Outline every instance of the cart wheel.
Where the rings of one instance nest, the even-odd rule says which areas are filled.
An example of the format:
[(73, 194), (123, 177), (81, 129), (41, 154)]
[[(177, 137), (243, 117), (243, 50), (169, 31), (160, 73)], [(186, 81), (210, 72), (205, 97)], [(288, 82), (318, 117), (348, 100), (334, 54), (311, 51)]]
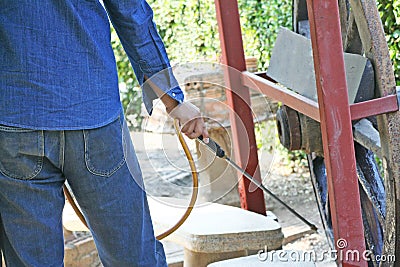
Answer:
[[(369, 266), (394, 266), (394, 256), (400, 260), (400, 224), (399, 220), (400, 190), (396, 187), (400, 181), (399, 175), (400, 169), (400, 117), (398, 112), (361, 120), (358, 125), (354, 121), (355, 147), (357, 171), (359, 179), (360, 195), (366, 243), (367, 248), (372, 252), (371, 258), (376, 261), (369, 261)], [(363, 55), (369, 59), (374, 69), (375, 79), (375, 97), (396, 94), (396, 86), (393, 70), (385, 37), (375, 0), (339, 0), (339, 4), (343, 46), (345, 52)], [(326, 171), (323, 157), (315, 153), (310, 153), (308, 157), (311, 178), (321, 217), (329, 243), (334, 249), (334, 238), (331, 221), (331, 215), (327, 185)], [(307, 31), (302, 30), (308, 19), (306, 0), (293, 0), (293, 28), (297, 32), (307, 36)], [(372, 141), (375, 134), (378, 141), (380, 135), (380, 143)]]

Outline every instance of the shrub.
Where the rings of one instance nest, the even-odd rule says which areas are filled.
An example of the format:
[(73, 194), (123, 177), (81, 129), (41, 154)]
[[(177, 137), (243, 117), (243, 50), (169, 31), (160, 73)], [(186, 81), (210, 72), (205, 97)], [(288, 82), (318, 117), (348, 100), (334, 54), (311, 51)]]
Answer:
[(393, 63), (396, 80), (398, 86), (400, 86), (400, 26), (400, 0), (379, 0), (378, 9), (380, 12), (380, 14), (386, 35), (386, 38), (390, 52), (391, 59)]
[[(210, 0), (148, 0), (154, 11), (154, 18), (161, 36), (164, 41), (169, 57), (173, 62), (208, 61), (218, 61), (220, 51), (214, 1)], [(239, 7), (240, 11), (245, 55), (258, 58), (258, 66), (260, 70), (265, 70), (268, 65), (276, 35), (281, 26), (291, 28), (291, 0), (271, 0), (267, 1), (255, 0), (239, 0)], [(116, 56), (121, 89), (121, 99), (125, 110), (128, 109), (132, 119), (131, 123), (137, 130), (140, 126), (141, 116), (140, 118), (141, 93), (129, 62), (114, 31), (111, 39)], [(378, 8), (380, 12), (385, 30), (398, 85), (400, 85), (400, 28), (400, 0), (379, 0)]]

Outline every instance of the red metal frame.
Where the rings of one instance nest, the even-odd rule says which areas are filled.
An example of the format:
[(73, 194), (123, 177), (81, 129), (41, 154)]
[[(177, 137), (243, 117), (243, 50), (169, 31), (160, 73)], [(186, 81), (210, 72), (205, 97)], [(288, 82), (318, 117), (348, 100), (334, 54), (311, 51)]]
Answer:
[(389, 95), (380, 98), (362, 102), (350, 105), (351, 119), (355, 120), (371, 116), (378, 115), (391, 112), (398, 111), (399, 109), (397, 95)]
[(251, 88), (256, 88), (262, 93), (278, 101), (282, 102), (286, 105), (308, 116), (317, 121), (320, 121), (320, 116), (319, 112), (318, 103), (283, 87), (279, 86), (274, 83), (255, 74), (245, 71), (247, 72), (243, 72), (243, 78), (242, 80), (244, 85)]
[[(346, 247), (337, 247), (340, 251), (338, 263), (345, 267), (354, 266), (367, 266), (367, 262), (361, 256), (359, 260), (352, 257), (345, 257), (355, 251), (361, 254), (365, 251), (364, 233), (361, 212), (358, 182), (355, 160), (354, 145), (351, 120), (399, 110), (397, 96), (393, 95), (360, 103), (349, 105), (348, 100), (340, 26), (338, 2), (328, 0), (307, 0), (318, 97), (318, 103), (279, 86), (259, 75), (246, 72), (238, 9), (237, 0), (215, 0), (222, 52), (223, 62), (229, 66), (242, 72), (242, 79), (233, 74), (228, 70), (225, 77), (228, 88), (232, 88), (232, 92), (227, 89), (227, 97), (234, 113), (238, 114), (241, 121), (245, 123), (245, 128), (241, 127), (237, 117), (231, 115), (232, 131), (234, 139), (235, 155), (240, 165), (244, 167), (243, 163), (248, 162), (246, 170), (255, 174), (259, 180), (258, 162), (253, 127), (253, 120), (249, 106), (249, 95), (247, 87), (256, 88), (266, 95), (285, 104), (302, 113), (320, 122), (324, 148), (325, 163), (327, 171), (329, 196), (331, 200), (332, 220), (335, 240), (345, 239)], [(242, 177), (240, 184), (242, 207), (263, 213), (264, 199), (262, 194), (248, 195), (249, 183), (244, 182)], [(248, 141), (246, 135), (241, 135), (244, 129), (250, 134)]]
[[(273, 82), (269, 80), (265, 73), (260, 74), (256, 74), (244, 71), (242, 81), (245, 86), (251, 88), (257, 88), (262, 93), (278, 101), (282, 102), (286, 105), (315, 120), (320, 122), (319, 104), (316, 102), (294, 92), (283, 87), (277, 85)], [(355, 120), (359, 119), (391, 112), (398, 111), (399, 109), (397, 97), (396, 95), (389, 95), (376, 99), (368, 100), (363, 102), (351, 104), (350, 106), (351, 120)]]
[[(336, 244), (338, 250), (342, 249), (345, 256), (347, 251), (358, 251), (361, 255), (366, 251), (360, 199), (353, 138), (350, 109), (348, 98), (340, 24), (338, 1), (314, 0), (307, 0), (307, 4), (316, 79), (318, 99), (320, 110), (321, 128), (328, 185), (333, 230), (336, 243), (341, 239), (346, 240), (346, 247), (340, 247)], [(359, 261), (345, 257), (339, 260), (343, 266), (368, 266), (364, 258)]]
[[(232, 107), (233, 111), (230, 115), (234, 151), (235, 153), (235, 161), (257, 180), (261, 183), (261, 176), (258, 163), (257, 149), (254, 130), (254, 126), (252, 114), (250, 106), (250, 97), (248, 88), (243, 86), (241, 80), (241, 75), (237, 75), (239, 71), (245, 71), (246, 69), (237, 3), (235, 0), (215, 0), (218, 24), (220, 25), (219, 30), (222, 52), (222, 60), (224, 64), (232, 68), (225, 68), (225, 83), (228, 89), (226, 91), (228, 104)], [(239, 191), (242, 208), (262, 214), (266, 214), (266, 210), (263, 192), (259, 189), (249, 191), (250, 183), (243, 175), (239, 180)], [(229, 25), (229, 27), (224, 27), (221, 25)]]

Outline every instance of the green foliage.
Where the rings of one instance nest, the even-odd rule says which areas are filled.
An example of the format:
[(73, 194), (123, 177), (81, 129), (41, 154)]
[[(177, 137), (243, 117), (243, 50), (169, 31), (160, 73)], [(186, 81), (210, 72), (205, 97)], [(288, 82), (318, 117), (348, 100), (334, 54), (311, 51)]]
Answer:
[(205, 60), (216, 60), (220, 50), (219, 45), (218, 32), (216, 20), (214, 1), (210, 0), (147, 0), (154, 11), (154, 19), (167, 50), (167, 52), (171, 60), (177, 62), (183, 62)]
[[(154, 11), (154, 19), (158, 27), (159, 32), (164, 41), (170, 59), (177, 62), (183, 62), (205, 60), (209, 60), (218, 61), (220, 54), (220, 48), (214, 1), (212, 0), (149, 0), (149, 3), (152, 7)], [(239, 6), (241, 21), (245, 54), (257, 58), (261, 69), (265, 69), (269, 61), (272, 49), (279, 27), (291, 27), (291, 0), (272, 0), (268, 1), (252, 0), (239, 0)]]
[(291, 16), (292, 7), (291, 6), (292, 0), (272, 0), (268, 1), (252, 0), (239, 0), (239, 8), (240, 12), (243, 38), (245, 54), (249, 56), (255, 56), (258, 60), (258, 66), (260, 70), (266, 70), (271, 56), (272, 49), (274, 45), (276, 37), (280, 27), (284, 27), (291, 28), (292, 21)]
[(400, 26), (399, 28), (400, 22), (400, 0), (378, 0), (379, 3), (378, 6), (382, 20), (390, 52), (390, 55), (393, 62), (396, 80), (398, 85), (400, 85)]
[(256, 139), (257, 147), (260, 150), (265, 150), (272, 153), (277, 142), (277, 138), (275, 122), (274, 120), (269, 120), (267, 121), (263, 121), (255, 124), (255, 135)]
[[(170, 59), (174, 62), (207, 61), (219, 61), (220, 53), (220, 47), (214, 1), (210, 0), (147, 0), (154, 11), (154, 18)], [(241, 15), (244, 47), (246, 56), (258, 57), (259, 69), (265, 69), (269, 61), (273, 45), (280, 26), (290, 27), (291, 19), (291, 0), (272, 0), (268, 1), (250, 0), (239, 0), (239, 8)], [(134, 128), (140, 127), (141, 119), (140, 115), (141, 95), (137, 82), (127, 57), (114, 30), (112, 30), (112, 44), (116, 55), (121, 93), (121, 98), (125, 111), (128, 110), (130, 121)]]
[[(220, 54), (220, 48), (214, 2), (213, 0), (147, 0), (154, 11), (154, 19), (167, 50), (168, 55), (173, 62), (208, 61), (218, 61)], [(241, 19), (244, 48), (246, 56), (256, 57), (258, 61), (258, 66), (261, 71), (267, 68), (277, 33), (280, 27), (286, 27), (291, 28), (291, 0), (271, 0), (267, 1), (255, 0), (238, 0)], [(121, 89), (121, 98), (125, 111), (129, 105), (133, 126), (139, 126), (141, 119), (140, 115), (141, 93), (129, 62), (114, 31), (112, 33), (112, 43), (116, 56)], [(394, 67), (398, 86), (400, 83), (400, 0), (378, 0), (381, 14)]]
[(282, 145), (279, 141), (276, 147), (276, 155), (278, 155), (282, 164), (290, 167), (292, 172), (299, 172), (299, 170), (303, 169), (308, 167), (307, 155), (306, 152), (305, 152), (301, 150), (289, 151), (284, 147)]
[(308, 165), (306, 152), (300, 150), (296, 151), (289, 151), (280, 143), (278, 135), (276, 128), (276, 120), (268, 120), (255, 124), (255, 132), (257, 147), (259, 150), (263, 150), (269, 153), (273, 153), (275, 158), (274, 160), (282, 166), (286, 166), (290, 172), (303, 172)]

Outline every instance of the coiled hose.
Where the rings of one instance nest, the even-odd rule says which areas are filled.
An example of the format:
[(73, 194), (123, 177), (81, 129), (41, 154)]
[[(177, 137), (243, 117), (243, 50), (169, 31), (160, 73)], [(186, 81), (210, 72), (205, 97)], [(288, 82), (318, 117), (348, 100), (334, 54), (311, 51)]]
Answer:
[[(198, 175), (196, 167), (191, 153), (179, 127), (179, 121), (174, 119), (174, 125), (177, 136), (188, 160), (191, 171), (193, 184), (192, 185), (192, 193), (191, 197), (190, 202), (185, 212), (175, 225), (174, 225), (166, 231), (159, 235), (155, 237), (160, 240), (166, 237), (174, 232), (186, 221), (193, 209), (198, 195)], [(64, 183), (63, 190), (64, 188), (64, 193), (67, 199), (71, 205), (73, 209), (81, 221), (85, 226), (89, 228), (87, 223), (82, 213), (67, 186)]]

